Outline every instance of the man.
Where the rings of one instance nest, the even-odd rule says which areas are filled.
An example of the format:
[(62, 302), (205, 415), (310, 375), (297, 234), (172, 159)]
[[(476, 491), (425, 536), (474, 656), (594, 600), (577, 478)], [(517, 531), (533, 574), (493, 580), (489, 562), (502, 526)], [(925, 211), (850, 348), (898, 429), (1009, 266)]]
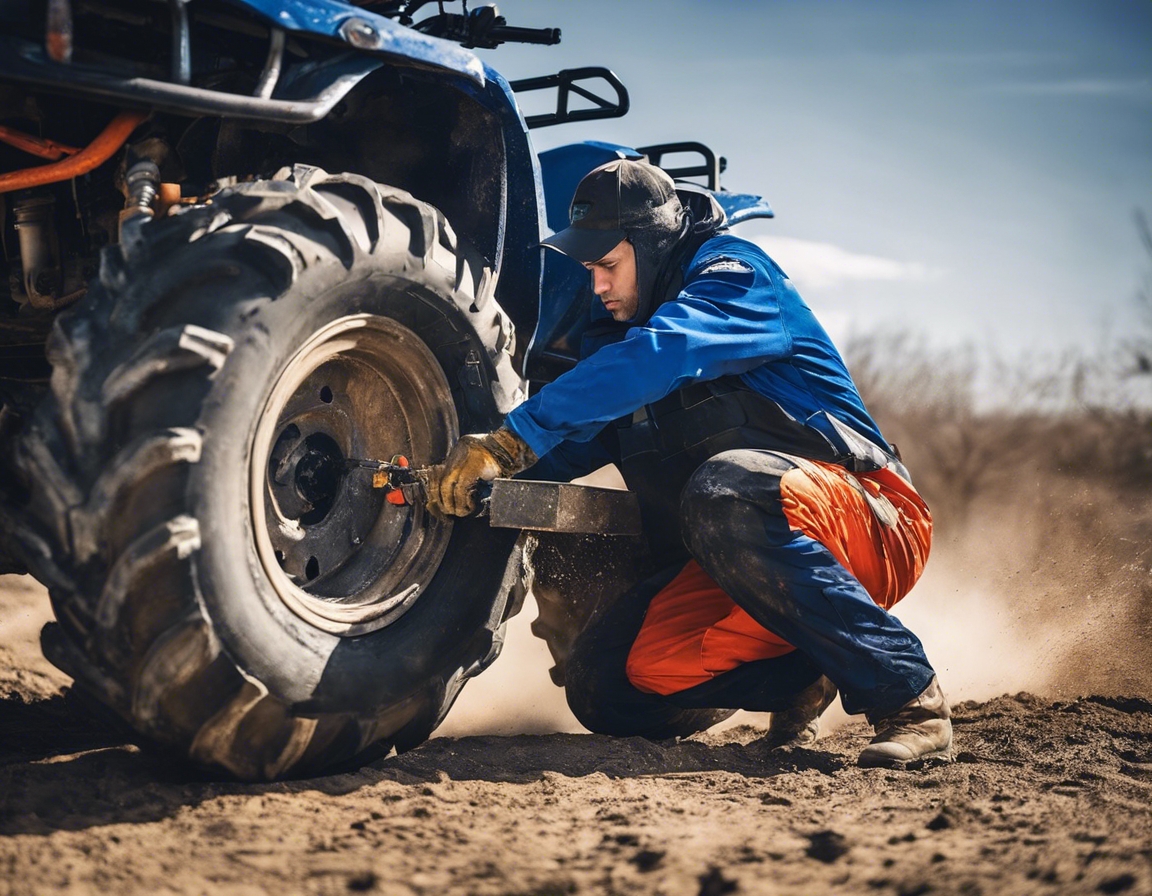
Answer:
[(577, 717), (594, 732), (662, 737), (692, 733), (717, 720), (716, 708), (773, 712), (767, 739), (770, 746), (810, 745), (818, 734), (818, 718), (839, 691), (848, 713), (866, 713), (878, 733), (859, 758), (860, 765), (898, 767), (929, 757), (951, 758), (950, 709), (917, 638), (887, 611), (917, 580), (929, 552), (932, 517), (865, 407), (836, 349), (780, 268), (758, 247), (725, 232), (723, 214), (707, 192), (676, 186), (664, 172), (643, 162), (621, 160), (599, 167), (581, 180), (570, 208), (570, 226), (543, 242), (588, 267), (598, 303), (577, 365), (509, 414), (499, 431), (463, 438), (429, 478), (429, 507), (438, 514), (466, 515), (475, 509), (475, 484), (532, 468), (533, 478), (572, 478), (613, 460), (640, 501), (650, 555), (649, 576), (596, 613), (573, 647), (566, 675), (567, 698)]

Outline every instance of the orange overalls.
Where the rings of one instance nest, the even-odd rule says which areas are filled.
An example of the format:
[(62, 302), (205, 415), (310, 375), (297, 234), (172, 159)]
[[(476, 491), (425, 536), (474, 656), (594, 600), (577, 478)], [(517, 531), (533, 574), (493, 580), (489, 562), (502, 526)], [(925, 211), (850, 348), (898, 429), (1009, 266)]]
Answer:
[[(789, 528), (821, 544), (860, 583), (877, 605), (887, 610), (908, 593), (923, 571), (931, 543), (931, 515), (916, 491), (890, 467), (869, 473), (853, 473), (835, 464), (790, 457), (794, 466), (779, 478), (780, 504)], [(694, 559), (651, 600), (641, 628), (627, 657), (626, 678), (642, 692), (664, 695), (676, 694), (745, 663), (780, 656), (795, 649), (786, 641), (759, 624), (721, 589)]]

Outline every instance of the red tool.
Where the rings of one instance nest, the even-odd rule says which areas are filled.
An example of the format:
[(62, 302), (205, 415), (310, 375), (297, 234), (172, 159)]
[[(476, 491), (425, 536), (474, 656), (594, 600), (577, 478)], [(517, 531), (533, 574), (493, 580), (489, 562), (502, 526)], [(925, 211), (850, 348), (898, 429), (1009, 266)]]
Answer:
[[(402, 506), (412, 504), (411, 486), (419, 487), (421, 483), (417, 470), (411, 468), (408, 458), (398, 454), (386, 462), (372, 459), (349, 458), (344, 462), (351, 468), (369, 469), (373, 471), (372, 487), (379, 489), (387, 489), (385, 500), (392, 504)], [(410, 487), (406, 493), (405, 486)]]

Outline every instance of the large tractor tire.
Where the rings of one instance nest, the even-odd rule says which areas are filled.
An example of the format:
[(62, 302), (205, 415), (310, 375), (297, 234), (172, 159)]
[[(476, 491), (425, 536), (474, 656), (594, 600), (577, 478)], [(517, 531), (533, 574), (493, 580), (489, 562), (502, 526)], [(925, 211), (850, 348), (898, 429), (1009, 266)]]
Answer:
[(224, 191), (207, 204), (128, 231), (120, 247), (106, 251), (98, 281), (82, 304), (59, 319), (49, 342), (53, 387), (20, 439), (14, 459), (29, 495), (25, 557), (48, 585), (57, 619), (41, 637), (47, 657), (142, 734), (205, 767), (249, 780), (301, 775), (424, 741), (447, 712), (460, 688), (498, 654), (516, 570), (515, 531), (490, 529), (484, 520), (438, 521), (421, 507), (392, 505), (367, 471), (351, 469), (346, 459), (408, 456), (415, 466), (441, 461), (460, 433), (491, 429), (523, 394), (511, 361), (512, 325), (492, 297), (494, 275), (433, 207), (365, 178), (302, 168)]

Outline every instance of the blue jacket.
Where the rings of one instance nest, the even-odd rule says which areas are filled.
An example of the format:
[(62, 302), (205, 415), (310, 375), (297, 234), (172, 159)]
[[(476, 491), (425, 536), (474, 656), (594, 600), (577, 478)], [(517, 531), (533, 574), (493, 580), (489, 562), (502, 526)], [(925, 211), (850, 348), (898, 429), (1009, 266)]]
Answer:
[(534, 478), (573, 478), (614, 459), (592, 441), (606, 425), (689, 384), (737, 374), (746, 386), (777, 403), (789, 416), (817, 430), (837, 446), (844, 443), (827, 414), (887, 451), (887, 443), (868, 413), (837, 349), (785, 274), (762, 249), (748, 241), (723, 232), (705, 242), (686, 264), (683, 287), (675, 298), (660, 305), (646, 323), (629, 329), (622, 340), (603, 346), (509, 413), (504, 424), (523, 438), (542, 461), (532, 472)]

